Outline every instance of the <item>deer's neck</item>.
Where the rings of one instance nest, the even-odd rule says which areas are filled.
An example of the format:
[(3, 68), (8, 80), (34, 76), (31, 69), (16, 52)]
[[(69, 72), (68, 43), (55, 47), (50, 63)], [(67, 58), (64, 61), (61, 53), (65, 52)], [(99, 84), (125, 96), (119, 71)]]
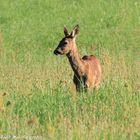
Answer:
[(75, 74), (80, 77), (80, 76), (84, 75), (85, 68), (83, 62), (82, 57), (81, 59), (80, 55), (77, 50), (76, 45), (75, 45), (74, 49), (75, 47), (75, 49), (71, 51), (71, 52), (67, 54), (68, 59), (72, 68), (74, 72), (74, 74)]

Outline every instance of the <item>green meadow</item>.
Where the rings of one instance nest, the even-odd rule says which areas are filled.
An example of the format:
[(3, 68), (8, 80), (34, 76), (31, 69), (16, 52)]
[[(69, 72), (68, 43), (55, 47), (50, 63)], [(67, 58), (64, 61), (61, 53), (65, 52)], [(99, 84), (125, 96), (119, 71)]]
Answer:
[[(64, 140), (140, 140), (140, 1), (138, 0), (78, 0), (34, 0), (0, 0), (0, 139), (17, 139)], [(70, 32), (75, 24), (79, 24), (80, 30), (76, 40), (78, 48), (81, 56), (91, 54), (95, 55), (100, 59), (103, 71), (102, 81), (99, 90), (94, 90), (87, 93), (76, 93), (74, 89), (72, 79), (73, 73), (66, 56), (56, 56), (52, 53), (64, 35), (63, 30), (65, 24)]]

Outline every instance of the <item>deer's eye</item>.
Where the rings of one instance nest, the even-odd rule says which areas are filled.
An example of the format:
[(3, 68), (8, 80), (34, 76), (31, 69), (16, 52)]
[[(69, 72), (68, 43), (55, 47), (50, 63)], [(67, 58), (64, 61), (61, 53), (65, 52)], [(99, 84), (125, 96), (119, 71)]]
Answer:
[(64, 45), (68, 44), (66, 43), (68, 42), (64, 42)]

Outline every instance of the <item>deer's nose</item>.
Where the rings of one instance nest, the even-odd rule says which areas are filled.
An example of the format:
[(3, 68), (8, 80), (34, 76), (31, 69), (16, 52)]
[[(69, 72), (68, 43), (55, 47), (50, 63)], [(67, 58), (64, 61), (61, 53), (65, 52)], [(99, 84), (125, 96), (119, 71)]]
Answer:
[(54, 53), (56, 55), (60, 54), (61, 53), (57, 50), (55, 50)]

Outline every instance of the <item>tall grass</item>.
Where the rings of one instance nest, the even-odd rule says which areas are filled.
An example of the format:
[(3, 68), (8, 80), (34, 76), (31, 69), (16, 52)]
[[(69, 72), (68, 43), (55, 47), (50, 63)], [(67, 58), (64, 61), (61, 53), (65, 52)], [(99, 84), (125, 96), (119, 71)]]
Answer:
[[(140, 79), (140, 61), (139, 57), (140, 51), (140, 2), (136, 0), (112, 1), (90, 1), (92, 0), (84, 1), (80, 0), (76, 1), (42, 0), (28, 0), (14, 1), (6, 0), (4, 1), (0, 0), (0, 89), (0, 137), (5, 136), (9, 137), (14, 140), (14, 136), (29, 139), (34, 137), (40, 139), (112, 139), (140, 139)], [(63, 25), (66, 24), (70, 30), (77, 22), (80, 26), (80, 33), (77, 39), (78, 48), (81, 55), (90, 54), (95, 54), (101, 61), (103, 72), (102, 82), (99, 90), (86, 93), (75, 93), (72, 81), (72, 71), (66, 57), (57, 57), (53, 55), (53, 51), (56, 47), (59, 41), (63, 36)]]

